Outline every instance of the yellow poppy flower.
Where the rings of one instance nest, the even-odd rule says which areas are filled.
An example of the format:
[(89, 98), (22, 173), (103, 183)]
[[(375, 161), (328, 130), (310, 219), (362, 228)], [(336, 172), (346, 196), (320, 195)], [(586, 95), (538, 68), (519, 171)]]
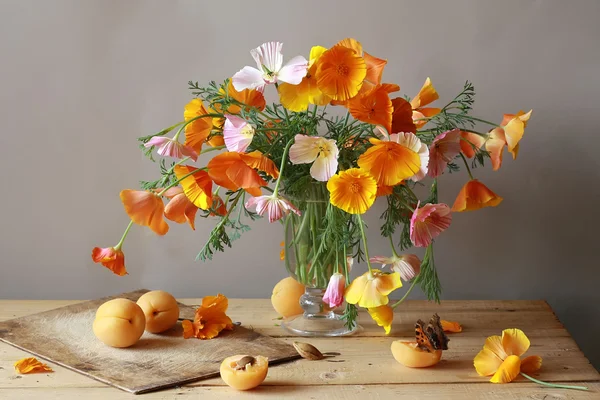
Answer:
[(500, 336), (492, 336), (487, 338), (483, 348), (477, 355), (474, 360), (474, 365), (479, 375), (484, 376), (488, 376), (493, 375), (489, 382), (496, 383), (507, 383), (512, 381), (518, 376), (520, 372), (528, 373), (532, 373), (541, 368), (542, 360), (540, 356), (529, 356), (522, 360), (519, 358), (529, 349), (530, 341), (521, 329), (505, 329)]
[[(174, 168), (174, 172), (178, 180), (179, 179), (185, 195), (193, 205), (200, 209), (207, 210), (213, 205), (212, 195), (212, 185), (213, 183), (208, 173), (204, 170), (200, 170), (186, 177), (184, 177), (198, 168), (192, 166), (184, 165), (176, 165)], [(193, 230), (195, 228), (191, 225)]]
[(278, 91), (280, 95), (281, 104), (288, 110), (298, 112), (307, 110), (309, 104), (321, 106), (327, 105), (331, 101), (331, 97), (326, 95), (319, 90), (316, 77), (317, 66), (316, 62), (327, 49), (321, 46), (314, 46), (311, 50), (310, 55), (309, 66), (307, 74), (298, 85), (294, 85), (284, 82), (279, 84)]
[[(213, 127), (213, 121), (211, 117), (205, 117), (191, 121), (185, 128), (185, 140), (184, 145), (192, 148), (196, 153), (200, 153), (202, 146), (206, 141), (210, 134)], [(184, 119), (186, 122), (192, 119), (208, 113), (208, 111), (201, 100), (196, 98), (192, 100), (185, 106), (184, 113)]]
[(393, 309), (388, 305), (383, 305), (378, 307), (373, 308), (369, 308), (368, 311), (372, 319), (376, 322), (378, 326), (380, 326), (384, 328), (386, 334), (390, 334), (393, 319), (394, 315)]
[(366, 76), (367, 72), (366, 64), (364, 58), (357, 54), (353, 49), (338, 45), (336, 45), (322, 54), (317, 62), (316, 78), (318, 87), (320, 91), (335, 100), (346, 100), (355, 96), (359, 91)]
[(327, 184), (327, 188), (330, 193), (330, 202), (335, 206), (351, 214), (363, 214), (370, 208), (376, 199), (377, 187), (376, 180), (365, 171), (357, 168), (352, 168), (338, 173), (330, 178)]
[(413, 176), (420, 170), (421, 162), (419, 154), (405, 145), (405, 137), (396, 135), (393, 140), (382, 140), (371, 138), (370, 141), (373, 146), (366, 150), (358, 159), (358, 166), (369, 172), (376, 180), (378, 185), (383, 186), (394, 186), (398, 184), (403, 180)]
[(395, 290), (403, 286), (400, 278), (400, 274), (396, 272), (390, 274), (386, 274), (374, 268), (373, 270), (364, 274), (357, 278), (346, 288), (345, 297), (348, 304), (357, 304), (361, 307), (366, 308), (376, 308), (388, 304), (389, 300), (388, 295)]

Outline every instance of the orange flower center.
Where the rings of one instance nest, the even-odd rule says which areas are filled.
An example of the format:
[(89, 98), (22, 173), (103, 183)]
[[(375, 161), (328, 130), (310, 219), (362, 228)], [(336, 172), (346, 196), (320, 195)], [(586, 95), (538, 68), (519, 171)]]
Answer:
[(360, 192), (362, 188), (360, 184), (357, 182), (352, 182), (350, 185), (350, 190), (352, 193), (356, 193)]
[(348, 66), (344, 64), (341, 64), (337, 66), (336, 70), (339, 76), (347, 76), (349, 73), (349, 68)]

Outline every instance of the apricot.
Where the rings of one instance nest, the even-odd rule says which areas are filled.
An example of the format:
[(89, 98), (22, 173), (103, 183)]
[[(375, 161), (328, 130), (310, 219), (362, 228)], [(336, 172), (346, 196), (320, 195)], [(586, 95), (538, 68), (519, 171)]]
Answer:
[(117, 298), (106, 302), (98, 308), (95, 319), (93, 323), (93, 330), (96, 337), (108, 346), (122, 348), (132, 346), (137, 342), (144, 332), (146, 322), (144, 313), (140, 307), (134, 302), (130, 300), (121, 298)]
[(261, 356), (254, 357), (245, 355), (236, 355), (227, 358), (221, 363), (220, 370), (221, 377), (226, 384), (234, 389), (243, 391), (258, 387), (265, 379), (268, 372), (268, 358)]
[(415, 368), (421, 368), (433, 366), (440, 361), (442, 354), (442, 350), (436, 350), (433, 352), (428, 352), (418, 347), (417, 342), (408, 342), (399, 340), (397, 341), (393, 341), (391, 345), (391, 350), (394, 357), (398, 362), (408, 367)]
[(283, 317), (288, 317), (300, 314), (304, 312), (299, 303), (301, 297), (305, 291), (305, 286), (300, 283), (291, 277), (287, 277), (278, 282), (274, 287), (272, 292), (271, 301), (275, 311)]
[(179, 307), (175, 298), (170, 294), (164, 291), (158, 290), (145, 293), (138, 299), (137, 303), (141, 308), (145, 315), (145, 330), (152, 333), (161, 333), (171, 328), (177, 323), (179, 316)]

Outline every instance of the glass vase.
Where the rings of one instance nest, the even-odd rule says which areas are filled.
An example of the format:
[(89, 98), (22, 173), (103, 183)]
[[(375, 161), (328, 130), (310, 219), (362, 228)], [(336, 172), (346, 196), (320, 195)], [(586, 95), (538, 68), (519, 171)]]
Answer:
[(305, 292), (300, 299), (300, 306), (304, 310), (303, 314), (286, 318), (282, 322), (282, 327), (292, 334), (303, 336), (342, 336), (352, 334), (357, 328), (356, 323), (348, 326), (342, 317), (343, 311), (343, 305), (332, 309), (323, 299), (327, 286), (332, 275), (337, 272), (343, 274), (348, 278), (347, 250), (338, 243), (328, 241), (325, 234), (327, 223), (327, 211), (329, 206), (329, 194), (324, 183), (310, 183), (301, 197), (297, 197), (290, 200), (301, 210), (301, 216), (291, 213), (286, 218), (284, 225), (284, 263), (291, 276), (306, 287)]

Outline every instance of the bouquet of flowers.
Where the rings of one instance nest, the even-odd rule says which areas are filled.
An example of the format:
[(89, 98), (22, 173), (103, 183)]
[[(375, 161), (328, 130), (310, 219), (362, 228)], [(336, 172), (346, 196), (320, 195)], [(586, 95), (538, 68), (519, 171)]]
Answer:
[[(143, 181), (139, 190), (124, 189), (119, 195), (130, 221), (120, 241), (114, 247), (93, 249), (92, 258), (119, 275), (126, 275), (122, 246), (132, 224), (146, 226), (159, 235), (165, 235), (170, 228), (165, 219), (178, 223), (187, 223), (194, 230), (197, 216), (217, 221), (197, 259), (211, 259), (216, 251), (223, 251), (249, 227), (247, 221), (266, 216), (271, 223), (278, 221), (284, 226), (284, 239), (281, 257), (290, 274), (307, 287), (324, 291), (320, 310), (330, 311), (347, 302), (341, 317), (349, 327), (353, 326), (358, 306), (367, 309), (375, 321), (389, 331), (395, 309), (418, 283), (430, 299), (439, 301), (441, 287), (434, 262), (433, 240), (450, 226), (453, 212), (463, 212), (498, 205), (503, 199), (474, 177), (471, 169), (483, 165), (488, 157), (494, 170), (500, 169), (505, 146), (515, 159), (531, 111), (505, 115), (499, 123), (470, 116), (475, 94), (473, 85), (467, 82), (459, 94), (440, 108), (429, 106), (439, 97), (429, 78), (413, 98), (398, 96), (399, 85), (381, 80), (387, 61), (368, 54), (357, 40), (346, 38), (330, 48), (314, 46), (307, 57), (297, 56), (284, 63), (281, 42), (268, 42), (250, 51), (257, 66), (245, 66), (222, 84), (188, 82), (194, 98), (185, 106), (183, 120), (155, 134), (139, 138), (141, 150), (152, 160), (159, 154), (160, 177), (155, 181)], [(380, 234), (390, 240), (390, 254), (370, 257), (363, 214), (372, 207), (377, 198), (386, 205), (381, 218)], [(457, 172), (464, 165), (467, 181), (451, 207), (438, 201), (437, 179), (445, 172)], [(364, 260), (368, 271), (351, 281), (349, 274), (353, 259)], [(402, 286), (402, 281), (411, 283), (402, 300), (389, 305), (388, 295)], [(266, 89), (278, 92), (280, 104), (267, 105), (263, 94)], [(413, 246), (426, 248), (423, 259), (403, 252)], [(414, 190), (417, 185), (431, 187), (426, 198), (419, 198)], [(327, 114), (333, 107), (346, 112), (339, 117)]]

